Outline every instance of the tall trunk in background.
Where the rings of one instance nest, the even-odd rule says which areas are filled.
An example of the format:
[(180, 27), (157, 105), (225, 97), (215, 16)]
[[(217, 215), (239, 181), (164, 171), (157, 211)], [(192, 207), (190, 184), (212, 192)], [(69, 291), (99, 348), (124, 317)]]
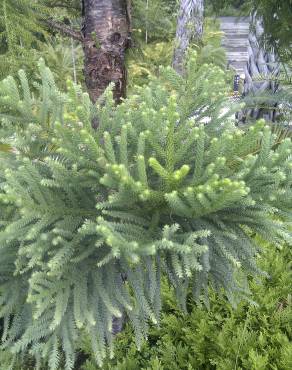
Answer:
[[(116, 103), (119, 103), (122, 98), (126, 96), (126, 74), (125, 57), (126, 51), (130, 44), (131, 19), (130, 18), (130, 0), (83, 0), (83, 18), (84, 16), (82, 31), (83, 35), (84, 63), (84, 68), (85, 80), (90, 98), (94, 103), (99, 98), (110, 83), (114, 83), (114, 88), (113, 92)], [(124, 314), (122, 318), (113, 318), (113, 334), (117, 334), (121, 331), (124, 319)], [(93, 116), (92, 125), (95, 129), (98, 125), (98, 118)]]
[(183, 73), (183, 64), (186, 51), (190, 44), (191, 40), (199, 41), (202, 39), (203, 31), (203, 24), (204, 0), (181, 0), (180, 3), (179, 15), (178, 16), (176, 34), (176, 42), (173, 59), (173, 66), (176, 71), (181, 74)]
[[(279, 75), (280, 67), (280, 63), (275, 52), (265, 50), (261, 44), (264, 30), (262, 21), (254, 16), (251, 16), (251, 28), (249, 36), (248, 52), (249, 54), (249, 61), (246, 67), (245, 74), (245, 79), (244, 94), (246, 95), (250, 94), (256, 96), (267, 93), (273, 94), (277, 91), (278, 87), (277, 83), (269, 78), (272, 76), (275, 78)], [(267, 101), (263, 104), (265, 108), (258, 107), (250, 108), (245, 111), (245, 115), (254, 119), (264, 118), (268, 120), (273, 121), (275, 118), (276, 111), (269, 101)]]
[(126, 79), (125, 56), (126, 50), (129, 46), (130, 34), (129, 0), (83, 0), (83, 11), (84, 21), (82, 29), (83, 37), (83, 46), (85, 58), (84, 63), (84, 67), (85, 81), (91, 99), (94, 103), (112, 81), (114, 84), (114, 97), (117, 104), (126, 93)]

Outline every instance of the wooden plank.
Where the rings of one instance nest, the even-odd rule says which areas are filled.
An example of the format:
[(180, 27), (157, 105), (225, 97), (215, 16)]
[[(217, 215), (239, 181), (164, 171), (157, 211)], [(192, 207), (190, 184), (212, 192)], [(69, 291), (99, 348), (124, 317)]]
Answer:
[(248, 37), (248, 35), (244, 34), (227, 34), (229, 35), (224, 34), (222, 37), (223, 41), (225, 39), (232, 40), (236, 40), (245, 39), (245, 41)]
[(220, 28), (223, 33), (222, 45), (225, 49), (229, 68), (234, 69), (236, 74), (243, 74), (245, 71), (249, 57), (248, 49), (249, 43), (248, 39), (250, 30), (250, 22), (248, 17), (244, 19), (236, 17), (220, 17), (221, 25), (220, 23)]
[(228, 53), (247, 53), (248, 51), (247, 47), (244, 47), (234, 46), (226, 44), (227, 45), (222, 45)]
[(236, 29), (232, 30), (231, 29), (229, 30), (222, 30), (224, 33), (224, 37), (228, 36), (239, 35), (244, 35), (248, 36), (249, 34), (249, 29), (245, 30)]
[(236, 28), (243, 29), (248, 29), (250, 28), (250, 24), (248, 23), (227, 23), (221, 22), (220, 27), (222, 29), (232, 29)]
[(246, 38), (238, 39), (234, 39), (224, 38), (222, 41), (222, 46), (228, 48), (243, 48), (247, 49), (248, 45), (249, 44), (247, 39)]
[(229, 62), (229, 65), (231, 65), (236, 69), (240, 69), (244, 70), (246, 65), (246, 62), (241, 62), (236, 61), (232, 62)]
[(230, 52), (228, 51), (226, 52), (228, 60), (239, 60), (237, 61), (245, 60), (247, 61), (249, 57), (249, 55), (246, 51), (245, 53), (241, 52)]
[(248, 31), (250, 27), (249, 24), (235, 24), (230, 23), (226, 24), (221, 24), (221, 25), (220, 29), (224, 31), (226, 30), (226, 31), (230, 30), (232, 31), (236, 29), (237, 30), (239, 30)]
[(229, 16), (225, 16), (227, 17), (221, 16), (223, 17), (219, 17), (220, 22), (223, 23), (250, 23), (250, 17), (243, 17)]
[(247, 63), (249, 59), (245, 57), (239, 57), (229, 56), (227, 53), (227, 60), (230, 62), (245, 63)]

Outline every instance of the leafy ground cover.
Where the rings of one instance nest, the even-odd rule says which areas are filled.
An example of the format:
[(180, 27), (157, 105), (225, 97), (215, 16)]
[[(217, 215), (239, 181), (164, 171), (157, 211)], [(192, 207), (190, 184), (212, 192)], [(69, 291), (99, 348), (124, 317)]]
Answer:
[[(190, 299), (188, 303), (189, 314), (182, 313), (175, 304), (173, 293), (164, 284), (164, 308), (160, 328), (152, 327), (149, 336), (149, 342), (144, 342), (140, 353), (135, 346), (133, 332), (129, 327), (117, 337), (115, 359), (107, 359), (103, 370), (202, 370), (208, 369), (229, 370), (233, 369), (264, 370), (287, 370), (292, 368), (292, 279), (291, 249), (285, 247), (281, 250), (263, 246), (263, 252), (259, 259), (260, 265), (269, 275), (260, 281), (255, 279), (251, 281), (251, 289), (255, 304), (243, 302), (234, 310), (224, 297), (211, 292), (210, 297), (210, 309), (197, 305)], [(83, 351), (89, 356), (85, 364), (81, 365), (81, 370), (98, 370), (90, 358), (90, 346), (85, 338), (82, 344)]]

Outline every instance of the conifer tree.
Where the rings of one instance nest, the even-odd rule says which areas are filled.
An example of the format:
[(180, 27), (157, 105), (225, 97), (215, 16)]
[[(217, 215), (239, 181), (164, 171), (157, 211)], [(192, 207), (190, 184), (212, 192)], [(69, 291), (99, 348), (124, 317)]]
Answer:
[[(73, 369), (76, 358), (77, 340), (80, 332), (88, 332), (97, 365), (101, 365), (107, 351), (113, 356), (112, 319), (126, 313), (135, 331), (137, 346), (146, 337), (148, 324), (159, 322), (161, 305), (160, 284), (163, 274), (175, 289), (181, 308), (186, 309), (186, 295), (191, 291), (198, 300), (203, 299), (207, 305), (209, 286), (224, 292), (233, 303), (249, 296), (248, 276), (261, 273), (254, 260), (261, 250), (252, 237), (255, 233), (278, 246), (283, 242), (291, 243), (291, 211), (292, 199), (291, 140), (279, 138), (262, 120), (243, 131), (234, 125), (232, 117), (238, 107), (230, 107), (223, 115), (222, 108), (226, 103), (224, 72), (211, 65), (197, 66), (195, 55), (191, 55), (185, 68), (187, 75), (183, 78), (170, 68), (161, 68), (160, 79), (152, 78), (148, 86), (140, 88), (120, 105), (115, 106), (111, 90), (107, 88), (101, 104), (93, 106), (88, 94), (69, 81), (67, 94), (59, 91), (49, 70), (41, 60), (39, 66), (40, 82), (34, 84), (40, 93), (32, 94), (25, 73), (20, 71), (18, 80), (9, 77), (0, 83), (0, 118), (6, 143), (12, 151), (1, 155), (1, 165), (0, 281), (0, 315), (3, 320), (2, 348), (10, 350), (15, 357), (28, 353), (35, 357), (36, 367), (43, 363), (50, 370)], [(92, 116), (98, 114), (100, 125), (95, 131), (91, 126)]]

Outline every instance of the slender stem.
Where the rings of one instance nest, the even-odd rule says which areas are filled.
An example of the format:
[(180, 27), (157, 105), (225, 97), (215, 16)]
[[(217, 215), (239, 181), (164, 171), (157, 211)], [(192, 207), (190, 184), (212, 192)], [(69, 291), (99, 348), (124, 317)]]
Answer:
[(8, 20), (6, 4), (6, 0), (4, 0), (3, 3), (3, 8), (4, 26), (6, 34), (6, 37), (8, 49), (9, 51), (13, 50), (13, 43), (10, 32), (9, 28), (9, 24)]
[(73, 75), (74, 83), (77, 84), (77, 80), (76, 67), (76, 61), (74, 47), (73, 39), (71, 36), (71, 51), (72, 57), (73, 71)]
[(83, 35), (79, 32), (71, 28), (60, 22), (57, 22), (53, 20), (45, 20), (45, 23), (49, 26), (69, 37), (73, 38), (75, 40), (82, 42), (83, 40)]
[(149, 0), (146, 0), (146, 26), (145, 39), (146, 45), (148, 42), (148, 20), (149, 4)]

